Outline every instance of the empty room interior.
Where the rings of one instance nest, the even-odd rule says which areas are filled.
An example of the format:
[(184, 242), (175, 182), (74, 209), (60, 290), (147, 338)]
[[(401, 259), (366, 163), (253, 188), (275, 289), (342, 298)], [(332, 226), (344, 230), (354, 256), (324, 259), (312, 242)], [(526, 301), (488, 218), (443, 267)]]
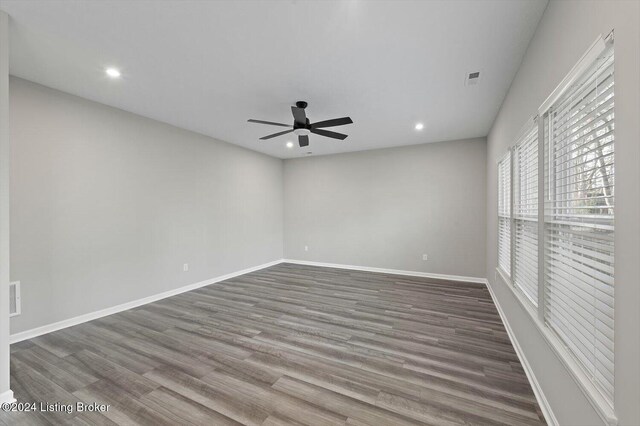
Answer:
[(0, 0), (0, 425), (497, 425), (640, 426), (640, 0)]

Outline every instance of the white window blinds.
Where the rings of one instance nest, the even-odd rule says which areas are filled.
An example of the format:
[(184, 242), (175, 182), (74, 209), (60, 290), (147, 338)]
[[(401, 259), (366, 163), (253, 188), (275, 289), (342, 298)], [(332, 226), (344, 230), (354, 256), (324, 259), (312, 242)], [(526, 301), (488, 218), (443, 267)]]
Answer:
[(556, 333), (575, 357), (601, 393), (612, 403), (614, 392), (614, 137), (615, 120), (614, 105), (614, 61), (613, 50), (610, 46), (550, 108), (546, 116), (545, 147), (545, 204), (544, 291), (545, 297), (544, 316), (546, 324)]
[(514, 151), (514, 229), (515, 234), (513, 255), (514, 259), (513, 284), (526, 295), (527, 299), (536, 307), (538, 302), (538, 129), (537, 120), (533, 120), (526, 127), (523, 135), (516, 144)]
[(510, 152), (498, 163), (498, 265), (507, 276), (510, 276), (511, 252), (511, 157)]

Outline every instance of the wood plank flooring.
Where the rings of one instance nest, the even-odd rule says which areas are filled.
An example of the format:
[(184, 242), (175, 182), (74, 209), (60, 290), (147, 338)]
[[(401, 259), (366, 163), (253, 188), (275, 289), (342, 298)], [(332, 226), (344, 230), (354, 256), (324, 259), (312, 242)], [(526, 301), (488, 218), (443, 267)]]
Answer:
[(108, 425), (119, 424), (168, 425), (415, 425), (419, 424), (538, 425), (545, 423), (529, 384), (485, 285), (288, 264), (281, 264), (130, 310), (12, 345), (11, 384), (17, 400), (68, 404), (77, 402), (110, 404), (107, 413), (0, 413), (1, 425)]

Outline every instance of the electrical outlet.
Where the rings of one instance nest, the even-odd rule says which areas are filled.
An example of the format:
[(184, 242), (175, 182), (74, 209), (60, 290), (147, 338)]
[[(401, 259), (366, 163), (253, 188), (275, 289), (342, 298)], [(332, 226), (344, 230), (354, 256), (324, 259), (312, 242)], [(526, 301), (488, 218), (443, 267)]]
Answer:
[(189, 266), (186, 262), (183, 266), (183, 271), (186, 272), (189, 270)]
[(426, 261), (428, 260), (428, 256), (427, 254), (423, 254), (422, 259), (424, 260), (422, 261)]
[(304, 248), (304, 249), (307, 253), (309, 250), (308, 246), (305, 245)]
[(21, 311), (20, 281), (16, 281), (14, 282), (10, 282), (9, 287), (9, 317), (14, 317), (12, 316), (20, 315)]

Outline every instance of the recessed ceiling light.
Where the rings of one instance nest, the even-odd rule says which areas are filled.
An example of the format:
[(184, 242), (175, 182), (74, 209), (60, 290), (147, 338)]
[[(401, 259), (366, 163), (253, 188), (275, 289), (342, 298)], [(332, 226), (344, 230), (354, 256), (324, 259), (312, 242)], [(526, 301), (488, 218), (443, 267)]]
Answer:
[(286, 147), (289, 148), (293, 148), (294, 145), (293, 142), (289, 141), (286, 143)]
[(107, 68), (105, 71), (108, 76), (112, 78), (118, 78), (121, 76), (121, 72), (118, 69), (114, 68)]
[(425, 126), (421, 123), (417, 123), (415, 126), (415, 130), (418, 130), (419, 131), (423, 129), (424, 127)]

